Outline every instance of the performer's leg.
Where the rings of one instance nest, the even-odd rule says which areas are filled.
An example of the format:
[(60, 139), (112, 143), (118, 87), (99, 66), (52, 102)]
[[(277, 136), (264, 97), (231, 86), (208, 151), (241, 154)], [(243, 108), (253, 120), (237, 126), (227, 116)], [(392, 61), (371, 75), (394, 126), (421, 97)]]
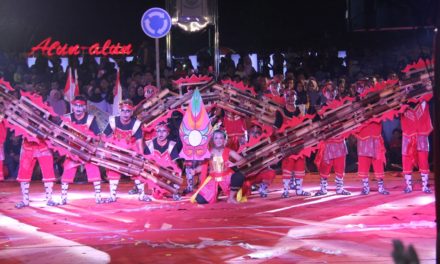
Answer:
[(95, 201), (98, 205), (99, 204), (103, 203), (103, 200), (101, 198), (101, 174), (98, 166), (94, 164), (87, 163), (84, 165), (87, 175), (88, 181), (93, 183), (95, 195)]
[(105, 202), (107, 203), (116, 202), (117, 198), (117, 189), (120, 177), (120, 173), (111, 170), (107, 170), (107, 175), (109, 180), (110, 198), (106, 199)]
[(238, 203), (236, 196), (238, 192), (242, 186), (244, 182), (245, 177), (244, 176), (241, 172), (236, 172), (231, 175), (230, 190), (229, 195), (227, 201), (229, 203)]
[(413, 161), (412, 157), (409, 155), (402, 155), (402, 158), (403, 172), (405, 180), (406, 186), (404, 190), (404, 193), (408, 193), (412, 192), (412, 179)]
[(69, 159), (67, 157), (63, 165), (64, 170), (61, 179), (62, 184), (61, 187), (61, 199), (60, 204), (63, 205), (67, 204), (67, 196), (69, 185), (69, 183), (73, 183), (74, 179), (78, 166), (74, 166), (79, 164), (73, 162)]
[(362, 156), (358, 156), (358, 175), (362, 182), (362, 188), (361, 193), (362, 195), (366, 195), (370, 193), (369, 180), (369, 171), (371, 164), (372, 158), (370, 157)]
[(46, 195), (47, 205), (50, 206), (55, 206), (59, 204), (55, 202), (52, 199), (53, 186), (56, 179), (55, 176), (53, 162), (53, 157), (51, 153), (48, 155), (46, 155), (38, 157), (38, 160), (41, 168), (43, 179)]
[(20, 186), (22, 195), (22, 201), (19, 202), (14, 206), (18, 209), (20, 209), (24, 207), (29, 206), (29, 192), (30, 182), (20, 182)]
[(283, 188), (283, 192), (281, 196), (282, 198), (286, 198), (289, 197), (289, 190), (291, 186), (292, 176), (292, 174), (294, 166), (295, 161), (293, 159), (289, 158), (284, 158), (286, 159), (282, 160), (282, 172)]
[(151, 202), (152, 200), (149, 196), (145, 194), (145, 187), (144, 183), (142, 183), (139, 179), (135, 179), (134, 182), (138, 191), (139, 197), (138, 195), (138, 200), (140, 201)]
[(48, 182), (44, 182), (45, 191), (46, 195), (47, 205), (50, 206), (55, 206), (59, 204), (55, 202), (52, 199), (52, 195), (54, 182), (52, 181)]
[(320, 178), (320, 190), (315, 193), (315, 196), (327, 195), (328, 179), (330, 172), (331, 168), (333, 165), (333, 161), (330, 161), (330, 163), (325, 163), (327, 162), (323, 161), (320, 164), (319, 168)]
[(194, 172), (193, 171), (190, 166), (192, 165), (187, 165), (189, 166), (185, 166), (185, 173), (187, 182), (187, 186), (185, 190), (184, 189), (184, 193), (189, 193), (193, 192), (193, 183), (194, 185), (193, 178), (194, 176), (192, 172)]
[(95, 181), (93, 182), (95, 195), (95, 201), (98, 205), (99, 204), (103, 203), (103, 200), (101, 198), (101, 181), (99, 180), (100, 181)]
[(344, 189), (344, 184), (343, 180), (345, 173), (345, 166), (346, 156), (342, 156), (335, 159), (334, 160), (334, 168), (336, 176), (335, 175), (336, 190), (336, 194), (341, 195), (350, 195), (352, 194), (348, 191)]
[(20, 161), (17, 180), (20, 184), (21, 191), (22, 195), (22, 201), (19, 202), (14, 206), (19, 209), (24, 207), (29, 206), (29, 188), (34, 166), (35, 166), (36, 160), (33, 156), (33, 151), (22, 148), (20, 155)]
[(299, 158), (294, 162), (294, 166), (293, 171), (295, 184), (296, 194), (298, 196), (309, 196), (312, 194), (309, 192), (307, 192), (302, 189), (302, 186), (303, 180), (305, 176), (305, 159), (303, 158)]
[(418, 160), (419, 170), (421, 175), (422, 185), (422, 191), (429, 194), (430, 193), (432, 192), (429, 186), (429, 171), (428, 154), (430, 154), (426, 151), (418, 151)]
[(384, 165), (383, 160), (377, 159), (373, 159), (372, 161), (374, 172), (375, 177), (377, 181), (378, 187), (378, 193), (385, 195), (389, 195), (390, 194), (389, 191), (386, 190), (384, 186)]

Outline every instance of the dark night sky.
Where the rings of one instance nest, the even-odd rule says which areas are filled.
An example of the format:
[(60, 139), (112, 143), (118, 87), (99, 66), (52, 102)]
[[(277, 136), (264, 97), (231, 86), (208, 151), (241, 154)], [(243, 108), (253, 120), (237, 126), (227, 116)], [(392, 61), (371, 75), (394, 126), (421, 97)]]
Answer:
[[(143, 40), (148, 39), (153, 41), (142, 32), (140, 25), (140, 18), (145, 11), (152, 7), (165, 7), (165, 0), (150, 1), (144, 0), (109, 0), (105, 1), (81, 0), (0, 0), (0, 50), (26, 51), (50, 35), (55, 39), (72, 44), (89, 45), (95, 42), (103, 42), (109, 38), (117, 42), (138, 44)], [(270, 1), (232, 0), (219, 0), (219, 18), (220, 44), (240, 51), (259, 51), (265, 49), (285, 49), (290, 46), (295, 47), (309, 46), (318, 43), (338, 40), (343, 41), (347, 34), (347, 27), (345, 17), (347, 0)], [(173, 28), (174, 47), (176, 51), (192, 53), (196, 50), (208, 46), (208, 31), (192, 34), (182, 33), (179, 29)], [(384, 2), (392, 4), (406, 2), (433, 2), (433, 0), (370, 0), (377, 6)], [(362, 1), (366, 0), (353, 0), (349, 2)]]

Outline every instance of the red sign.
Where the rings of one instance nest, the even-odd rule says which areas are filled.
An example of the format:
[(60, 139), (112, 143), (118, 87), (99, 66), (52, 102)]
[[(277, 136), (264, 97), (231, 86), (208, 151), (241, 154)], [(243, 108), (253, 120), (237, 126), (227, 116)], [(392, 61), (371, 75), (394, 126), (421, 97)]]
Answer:
[(40, 43), (32, 48), (30, 52), (29, 51), (29, 56), (33, 56), (37, 52), (41, 51), (42, 55), (50, 57), (51, 56), (75, 56), (80, 55), (83, 51), (93, 56), (99, 56), (122, 55), (130, 55), (132, 52), (132, 44), (122, 45), (119, 42), (114, 45), (110, 39), (105, 41), (103, 45), (100, 45), (100, 43), (94, 43), (89, 47), (85, 46), (81, 46), (77, 44), (73, 45), (64, 44), (58, 41), (52, 41), (51, 37), (48, 37)]

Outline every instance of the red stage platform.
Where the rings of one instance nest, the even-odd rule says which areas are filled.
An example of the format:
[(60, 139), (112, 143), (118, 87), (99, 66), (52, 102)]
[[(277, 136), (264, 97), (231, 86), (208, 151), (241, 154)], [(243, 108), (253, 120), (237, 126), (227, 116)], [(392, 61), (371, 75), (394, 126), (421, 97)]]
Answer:
[[(425, 194), (421, 192), (420, 182), (416, 181), (415, 190), (410, 194), (403, 194), (404, 179), (396, 173), (387, 173), (385, 185), (392, 194), (385, 196), (377, 194), (374, 181), (369, 182), (373, 192), (366, 196), (360, 195), (360, 182), (354, 174), (346, 174), (346, 188), (354, 193), (350, 196), (336, 196), (332, 177), (329, 182), (330, 193), (322, 197), (292, 197), (285, 199), (280, 198), (282, 190), (280, 180), (274, 183), (267, 198), (261, 198), (255, 193), (246, 204), (232, 205), (222, 201), (213, 205), (195, 205), (190, 203), (187, 196), (181, 201), (160, 201), (148, 203), (137, 202), (137, 197), (128, 195), (127, 191), (132, 187), (132, 183), (122, 182), (119, 187), (117, 203), (98, 205), (94, 203), (92, 184), (81, 184), (71, 185), (68, 205), (56, 207), (45, 206), (42, 182), (32, 182), (30, 190), (31, 206), (23, 209), (15, 209), (14, 204), (21, 199), (18, 182), (0, 182), (0, 263), (219, 263), (392, 263), (392, 239), (401, 239), (405, 246), (413, 244), (422, 263), (436, 263), (435, 244), (436, 240), (435, 201), (434, 194)], [(305, 190), (314, 192), (318, 190), (319, 182), (317, 174), (307, 174), (305, 181)], [(59, 199), (61, 185), (54, 185), (55, 199)], [(108, 197), (108, 184), (102, 184), (103, 197)], [(416, 175), (415, 180), (421, 179)]]

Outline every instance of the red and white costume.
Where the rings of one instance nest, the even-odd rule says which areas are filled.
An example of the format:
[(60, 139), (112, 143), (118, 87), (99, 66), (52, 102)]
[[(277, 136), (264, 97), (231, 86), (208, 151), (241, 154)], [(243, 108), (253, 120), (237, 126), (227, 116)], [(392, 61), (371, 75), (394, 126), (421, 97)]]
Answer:
[[(82, 163), (73, 160), (67, 157), (64, 162), (63, 166), (64, 170), (62, 177), (62, 182), (71, 183), (74, 181), (75, 174), (78, 168)], [(75, 119), (73, 114), (68, 114), (64, 116), (73, 123), (77, 124), (78, 127), (84, 131), (89, 130), (93, 122), (97, 123), (93, 115), (86, 114), (83, 119), (79, 120)], [(87, 177), (89, 182), (93, 182), (101, 180), (100, 172), (98, 166), (87, 162), (84, 166), (87, 173)], [(99, 132), (96, 124), (93, 124), (93, 127), (92, 131), (96, 134), (100, 133)]]
[(433, 128), (430, 116), (429, 108), (425, 101), (417, 105), (414, 109), (409, 108), (401, 115), (401, 125), (403, 134), (402, 141), (402, 156), (403, 174), (411, 174), (414, 166), (418, 166), (421, 173), (429, 174), (429, 167), (428, 158), (429, 148), (428, 135), (432, 132)]
[(382, 132), (382, 124), (378, 122), (372, 122), (361, 128), (361, 129), (355, 136), (357, 137), (358, 167), (358, 173), (359, 177), (364, 178), (368, 178), (371, 165), (373, 165), (374, 173), (376, 179), (383, 179), (384, 175), (384, 163), (386, 162), (385, 155), (385, 148), (383, 139), (381, 134)]
[[(121, 123), (119, 116), (110, 116), (108, 125), (104, 131), (104, 134), (111, 135), (114, 144), (116, 144), (120, 147), (136, 151), (138, 151), (136, 144), (137, 140), (142, 138), (142, 132), (140, 126), (141, 126), (141, 122), (133, 117), (129, 123), (125, 125)], [(121, 175), (120, 173), (112, 170), (107, 170), (107, 176), (109, 180), (119, 180)]]
[(343, 178), (345, 174), (345, 166), (346, 156), (348, 152), (345, 142), (345, 139), (341, 137), (336, 137), (324, 141), (320, 143), (319, 149), (315, 159), (315, 163), (318, 167), (319, 173), (322, 178), (328, 178), (330, 174), (331, 169), (333, 166), (336, 176), (336, 177)]
[(20, 155), (20, 159), (18, 175), (17, 180), (19, 182), (30, 182), (32, 177), (33, 170), (37, 159), (41, 168), (43, 178), (43, 182), (53, 182), (56, 180), (54, 172), (53, 163), (53, 156), (51, 151), (48, 147), (44, 141), (38, 140), (38, 142), (30, 141), (25, 138), (23, 141), (22, 147)]

